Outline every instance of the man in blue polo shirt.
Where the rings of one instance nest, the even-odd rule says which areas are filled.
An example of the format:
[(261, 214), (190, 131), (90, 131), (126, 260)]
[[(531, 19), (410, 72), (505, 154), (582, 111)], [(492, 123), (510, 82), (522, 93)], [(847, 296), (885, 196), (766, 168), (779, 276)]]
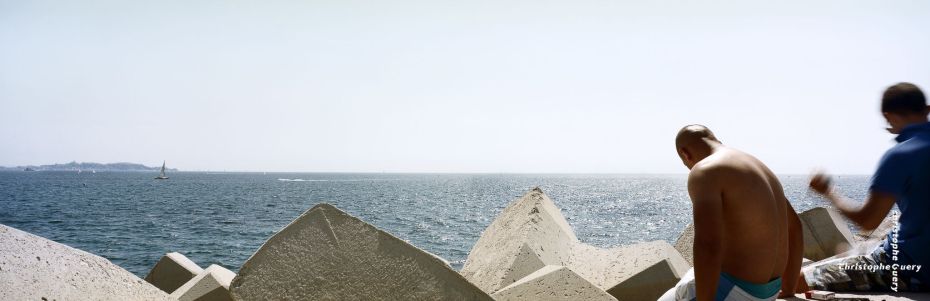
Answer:
[(809, 186), (816, 192), (829, 200), (841, 213), (867, 231), (875, 229), (885, 218), (896, 203), (900, 211), (899, 228), (892, 230), (881, 245), (869, 254), (843, 257), (805, 267), (798, 285), (799, 293), (811, 289), (838, 291), (930, 291), (930, 124), (927, 117), (930, 111), (924, 95), (918, 87), (909, 83), (900, 83), (888, 88), (882, 96), (881, 110), (890, 127), (888, 131), (896, 135), (897, 144), (886, 152), (873, 176), (868, 197), (863, 204), (859, 205), (845, 198), (831, 186), (829, 176), (815, 173)]

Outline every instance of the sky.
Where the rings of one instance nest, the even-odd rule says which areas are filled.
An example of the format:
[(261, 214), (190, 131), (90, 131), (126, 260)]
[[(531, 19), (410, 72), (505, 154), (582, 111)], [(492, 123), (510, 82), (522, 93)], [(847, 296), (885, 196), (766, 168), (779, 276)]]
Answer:
[(710, 127), (724, 143), (756, 155), (778, 174), (806, 174), (817, 168), (840, 174), (871, 174), (881, 155), (895, 143), (877, 109), (884, 88), (902, 80), (930, 89), (930, 2), (918, 1), (568, 1), (43, 1), (0, 0), (0, 166), (81, 162), (135, 162), (152, 166), (162, 163), (183, 170), (333, 172), (620, 173), (687, 173), (674, 149), (674, 136), (683, 125), (698, 123)]

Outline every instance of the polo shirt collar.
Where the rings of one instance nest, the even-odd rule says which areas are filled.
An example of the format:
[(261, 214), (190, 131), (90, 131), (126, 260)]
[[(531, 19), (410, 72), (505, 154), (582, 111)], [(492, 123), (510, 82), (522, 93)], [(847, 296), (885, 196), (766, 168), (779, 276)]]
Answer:
[(926, 123), (915, 124), (905, 127), (895, 139), (896, 141), (901, 142), (905, 141), (911, 138), (915, 135), (922, 132), (930, 132), (930, 122), (924, 122)]

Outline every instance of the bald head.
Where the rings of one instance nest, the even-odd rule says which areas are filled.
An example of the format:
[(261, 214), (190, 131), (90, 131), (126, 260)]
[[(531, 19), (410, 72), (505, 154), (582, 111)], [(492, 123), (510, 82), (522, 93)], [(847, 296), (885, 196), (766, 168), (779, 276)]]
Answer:
[(704, 126), (695, 124), (686, 126), (681, 129), (676, 137), (676, 149), (683, 162), (690, 170), (696, 163), (710, 155), (712, 148), (711, 144), (720, 144), (720, 142), (716, 137), (711, 130)]
[(676, 147), (679, 148), (693, 146), (695, 143), (706, 144), (705, 138), (707, 140), (719, 142), (711, 130), (702, 125), (693, 124), (683, 127), (678, 133), (676, 140)]

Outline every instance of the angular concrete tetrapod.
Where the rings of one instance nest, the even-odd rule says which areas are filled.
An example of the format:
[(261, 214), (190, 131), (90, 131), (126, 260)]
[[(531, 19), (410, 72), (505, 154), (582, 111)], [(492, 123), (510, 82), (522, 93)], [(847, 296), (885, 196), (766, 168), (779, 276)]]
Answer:
[(884, 240), (897, 224), (899, 215), (897, 214), (889, 214), (880, 224), (880, 225), (873, 230), (869, 231), (864, 231), (860, 230), (860, 232), (855, 234), (855, 238), (858, 244), (874, 244), (883, 240)]
[(180, 301), (229, 301), (233, 300), (230, 294), (229, 289), (230, 284), (236, 274), (229, 270), (216, 264), (210, 266), (194, 278), (183, 285), (169, 296), (176, 298)]
[(821, 207), (817, 207), (803, 212), (798, 215), (802, 223), (804, 246), (804, 252), (803, 257), (814, 261), (818, 261), (838, 254), (849, 250), (854, 242), (854, 238), (846, 224), (838, 212)]
[(566, 267), (551, 265), (543, 267), (512, 284), (497, 291), (491, 296), (498, 301), (570, 301), (579, 300), (602, 301), (616, 301), (617, 299), (601, 289), (595, 286)]
[(579, 273), (588, 280), (602, 288), (619, 300), (635, 300), (630, 296), (656, 299), (669, 289), (674, 286), (689, 269), (688, 263), (674, 247), (665, 241), (654, 241), (607, 249), (599, 249), (586, 245), (579, 245), (591, 250), (587, 252), (576, 251), (583, 260), (577, 260), (571, 264), (580, 270), (588, 271), (591, 273)]
[(0, 300), (117, 300), (121, 301), (132, 300), (173, 300), (164, 292), (107, 260), (101, 257), (18, 230), (4, 225), (0, 225)]
[(621, 282), (607, 291), (609, 294), (622, 300), (655, 300), (662, 296), (663, 293), (675, 286), (688, 269), (682, 258), (681, 259), (669, 258), (657, 262)]
[(185, 256), (176, 252), (171, 252), (162, 257), (150, 271), (144, 279), (156, 287), (167, 293), (171, 293), (204, 271), (203, 269)]
[(328, 204), (319, 204), (303, 214), (270, 238), (241, 267), (230, 288), (234, 300), (492, 300), (490, 296), (469, 282), (439, 259)]
[(564, 266), (601, 290), (609, 291), (617, 286), (617, 291), (623, 291), (625, 287), (638, 287), (648, 291), (652, 287), (648, 285), (635, 285), (635, 281), (626, 286), (618, 286), (642, 273), (648, 273), (647, 268), (664, 261), (674, 273), (659, 273), (651, 274), (655, 281), (655, 288), (669, 283), (668, 287), (656, 288), (657, 296), (675, 284), (688, 269), (688, 264), (671, 245), (663, 241), (657, 241), (606, 249), (599, 248), (579, 242), (572, 230), (556, 206), (539, 188), (535, 188), (506, 207), (482, 234), (470, 253), (462, 270), (463, 275), (487, 292), (494, 293), (549, 265)]
[(470, 252), (461, 272), (469, 280), (486, 292), (492, 293), (507, 286), (547, 265), (569, 266), (572, 245), (579, 243), (573, 231), (552, 201), (537, 187), (509, 204), (484, 231)]
[(689, 223), (677, 239), (674, 245), (674, 248), (679, 251), (686, 261), (688, 262), (689, 266), (693, 266), (693, 255), (694, 233), (694, 228), (693, 223)]

